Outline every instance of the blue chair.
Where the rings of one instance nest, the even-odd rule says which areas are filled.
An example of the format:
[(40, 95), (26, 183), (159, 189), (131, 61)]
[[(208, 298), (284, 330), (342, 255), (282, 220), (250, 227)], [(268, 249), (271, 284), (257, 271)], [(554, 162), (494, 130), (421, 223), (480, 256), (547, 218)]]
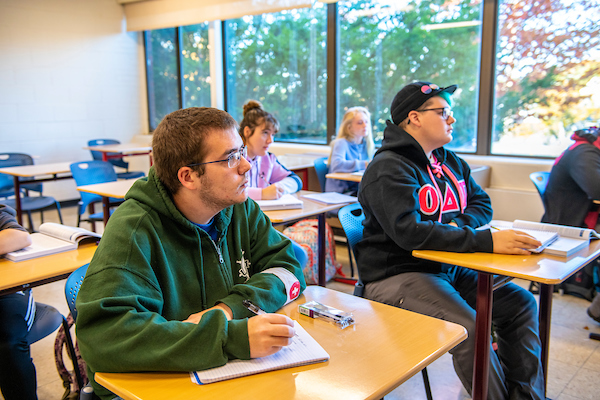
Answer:
[(550, 172), (542, 171), (537, 171), (539, 172), (534, 172), (529, 175), (531, 181), (532, 181), (536, 188), (545, 207), (545, 192), (548, 181), (550, 176)]
[(318, 178), (320, 185), (322, 193), (323, 192), (325, 191), (326, 176), (327, 172), (328, 174), (329, 168), (327, 164), (328, 157), (321, 157), (323, 158), (318, 158), (314, 160), (314, 168)]
[[(43, 210), (51, 207), (55, 207), (58, 213), (59, 218), (61, 225), (63, 222), (60, 205), (53, 196), (42, 196), (43, 187), (42, 183), (34, 183), (30, 184), (23, 184), (19, 187), (22, 189), (21, 196), (21, 210), (28, 215), (29, 230), (33, 232), (34, 230), (31, 212), (40, 210), (41, 222), (44, 223)], [(6, 167), (32, 165), (35, 163), (30, 155), (22, 153), (0, 153), (0, 167)], [(6, 198), (14, 195), (14, 181), (13, 177), (5, 174), (0, 174), (0, 198), (5, 198), (0, 202), (13, 208), (16, 208), (16, 201), (12, 198)], [(29, 196), (30, 191), (40, 193), (36, 196)]]
[[(365, 218), (362, 207), (359, 203), (354, 203), (343, 207), (339, 210), (338, 217), (345, 233), (350, 247), (352, 250), (352, 255), (354, 255), (354, 247), (363, 238), (363, 226), (362, 224)], [(424, 383), (427, 399), (432, 400), (432, 396), (427, 369), (425, 367), (421, 370)], [(363, 297), (364, 291), (364, 285), (359, 277), (355, 286), (354, 295), (359, 297)]]
[[(77, 186), (117, 181), (117, 175), (111, 163), (103, 161), (82, 161), (70, 165), (70, 169)], [(103, 212), (94, 212), (94, 203), (102, 203), (102, 196), (95, 194), (83, 192), (79, 192), (81, 199), (78, 204), (78, 216), (77, 227), (83, 221), (92, 223), (92, 231), (95, 231), (95, 222), (103, 221)], [(82, 219), (82, 216), (88, 207), (91, 209), (87, 219)], [(124, 201), (121, 199), (111, 198), (109, 202), (118, 204)]]
[(68, 353), (73, 363), (75, 374), (78, 384), (82, 387), (83, 378), (82, 378), (77, 365), (77, 359), (67, 320), (57, 309), (49, 305), (36, 302), (36, 311), (33, 324), (27, 335), (27, 340), (30, 345), (48, 336), (58, 329), (62, 325), (64, 329)]
[[(108, 161), (113, 165), (117, 167), (125, 169), (127, 172), (117, 173), (118, 179), (135, 179), (140, 178), (145, 176), (145, 173), (141, 171), (129, 171), (129, 163), (125, 161), (122, 157), (118, 158), (109, 158)], [(119, 140), (109, 139), (96, 139), (88, 141), (88, 146), (105, 145), (116, 144), (120, 144)], [(102, 152), (90, 150), (94, 160), (101, 161), (103, 160), (102, 156)], [(122, 153), (108, 153), (109, 156), (119, 155)]]

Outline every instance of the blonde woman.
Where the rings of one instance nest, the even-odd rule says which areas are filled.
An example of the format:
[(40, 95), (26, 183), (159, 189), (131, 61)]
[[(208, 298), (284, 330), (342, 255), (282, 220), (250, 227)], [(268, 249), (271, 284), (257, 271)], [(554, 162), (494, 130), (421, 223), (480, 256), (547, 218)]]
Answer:
[[(346, 111), (343, 118), (336, 138), (331, 144), (331, 151), (329, 159), (329, 172), (355, 172), (365, 169), (374, 152), (374, 145), (369, 111), (364, 107), (352, 107)], [(358, 190), (358, 183), (332, 179), (326, 179), (325, 191), (330, 191), (355, 195)]]

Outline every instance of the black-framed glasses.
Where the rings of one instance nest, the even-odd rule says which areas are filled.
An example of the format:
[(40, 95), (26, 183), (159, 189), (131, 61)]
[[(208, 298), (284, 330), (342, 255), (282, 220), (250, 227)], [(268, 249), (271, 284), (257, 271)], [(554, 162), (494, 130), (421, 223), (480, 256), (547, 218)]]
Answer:
[(416, 110), (414, 110), (418, 112), (431, 111), (435, 111), (442, 110), (442, 113), (440, 114), (444, 120), (448, 120), (449, 117), (453, 116), (453, 112), (450, 108), (446, 107), (444, 108), (432, 108), (428, 109)]
[(240, 163), (242, 157), (246, 158), (247, 154), (247, 150), (245, 145), (242, 146), (234, 152), (233, 152), (225, 159), (207, 162), (199, 163), (195, 163), (186, 165), (186, 167), (190, 167), (203, 165), (207, 164), (223, 162), (227, 162), (229, 168), (233, 168), (237, 167)]

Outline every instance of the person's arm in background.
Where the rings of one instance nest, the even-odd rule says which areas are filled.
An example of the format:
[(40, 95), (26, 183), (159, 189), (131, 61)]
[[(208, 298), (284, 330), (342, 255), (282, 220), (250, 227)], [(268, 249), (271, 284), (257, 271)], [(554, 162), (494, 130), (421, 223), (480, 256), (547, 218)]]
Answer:
[(354, 172), (365, 169), (368, 161), (359, 159), (351, 154), (348, 146), (349, 142), (345, 139), (337, 139), (332, 144), (332, 150), (330, 158), (329, 173), (342, 172)]
[(15, 218), (16, 212), (8, 206), (0, 205), (0, 254), (5, 254), (9, 252), (18, 250), (28, 246), (31, 244), (31, 239), (29, 233), (21, 226), (17, 222)]

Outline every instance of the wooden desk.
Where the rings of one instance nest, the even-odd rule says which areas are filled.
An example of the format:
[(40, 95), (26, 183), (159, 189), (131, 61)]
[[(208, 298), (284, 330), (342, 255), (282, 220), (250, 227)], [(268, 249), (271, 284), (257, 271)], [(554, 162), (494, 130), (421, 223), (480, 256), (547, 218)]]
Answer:
[(33, 287), (60, 280), (66, 278), (72, 272), (81, 266), (90, 262), (97, 247), (97, 244), (81, 244), (78, 249), (46, 256), (18, 262), (13, 262), (3, 258), (0, 261), (0, 291), (0, 295), (8, 294)]
[(360, 183), (362, 179), (363, 175), (364, 174), (350, 173), (328, 173), (325, 178), (354, 182)]
[(542, 347), (542, 363), (545, 381), (547, 377), (548, 354), (550, 331), (553, 285), (561, 283), (600, 255), (600, 240), (591, 241), (590, 246), (569, 257), (563, 257), (548, 255), (543, 253), (524, 256), (487, 253), (460, 253), (426, 250), (414, 250), (412, 253), (414, 257), (470, 268), (478, 271), (478, 279), (476, 313), (475, 358), (472, 395), (474, 400), (486, 399), (487, 393), (489, 362), (489, 338), (491, 330), (491, 318), (493, 283), (493, 275), (495, 274), (524, 279), (540, 283), (540, 295), (539, 316), (540, 336)]
[[(41, 182), (67, 179), (71, 179), (70, 162), (61, 162), (63, 163), (58, 163), (31, 165), (19, 166), (0, 168), (0, 173), (1, 173), (13, 176), (15, 193), (15, 206), (17, 214), (17, 220), (20, 225), (23, 225), (22, 217), (21, 196), (20, 192), (21, 184), (39, 183)], [(37, 176), (50, 176), (52, 177), (38, 178), (34, 178)], [(22, 181), (21, 178), (28, 178), (28, 180)]]
[[(124, 399), (187, 399), (285, 399), (336, 399), (379, 399), (410, 378), (466, 338), (466, 331), (462, 326), (320, 287), (310, 285), (299, 299), (285, 306), (280, 312), (299, 322), (322, 346), (331, 357), (328, 362), (270, 372), (204, 385), (195, 385), (187, 373), (96, 373), (96, 381)], [(312, 299), (354, 313), (356, 325), (342, 330), (326, 322), (299, 315), (297, 305)]]
[[(107, 161), (111, 158), (121, 158), (124, 156), (129, 156), (146, 155), (151, 153), (153, 147), (138, 144), (134, 143), (123, 143), (119, 144), (102, 145), (92, 146), (87, 146), (82, 149), (101, 152), (103, 161)], [(152, 158), (150, 155), (150, 165), (152, 165)], [(109, 153), (120, 153), (118, 154), (107, 154)]]
[[(301, 209), (296, 209), (269, 211), (264, 211), (273, 224), (279, 224), (286, 223), (310, 217), (317, 217), (319, 238), (318, 247), (319, 273), (319, 285), (324, 287), (326, 283), (326, 278), (325, 274), (326, 266), (325, 254), (326, 244), (326, 234), (325, 221), (326, 213), (337, 209), (350, 203), (330, 205), (313, 201), (302, 197), (303, 194), (309, 194), (315, 192), (307, 191), (301, 191), (293, 195), (303, 200), (305, 206)], [(124, 180), (120, 181), (80, 186), (76, 190), (100, 195), (103, 199), (103, 208), (104, 224), (106, 224), (110, 215), (110, 198), (124, 198), (127, 192), (136, 180)]]
[(350, 203), (345, 203), (330, 205), (314, 201), (303, 197), (303, 195), (315, 193), (315, 192), (303, 190), (293, 195), (302, 200), (304, 204), (302, 209), (277, 210), (264, 212), (269, 218), (273, 224), (281, 224), (295, 221), (310, 217), (317, 217), (318, 225), (318, 285), (324, 287), (326, 283), (326, 216), (327, 212), (336, 210)]

